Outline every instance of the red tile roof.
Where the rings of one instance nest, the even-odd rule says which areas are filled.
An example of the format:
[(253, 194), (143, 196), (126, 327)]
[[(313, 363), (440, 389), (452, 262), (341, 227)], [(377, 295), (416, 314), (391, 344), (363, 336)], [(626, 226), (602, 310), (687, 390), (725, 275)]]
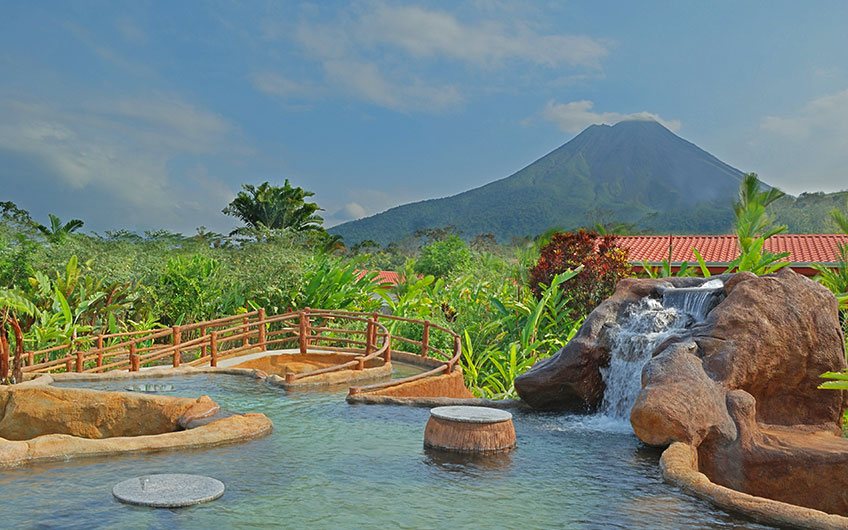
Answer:
[[(655, 264), (669, 258), (669, 246), (671, 246), (671, 263), (681, 263), (685, 261), (695, 265), (697, 261), (692, 249), (697, 249), (707, 263), (727, 263), (736, 258), (739, 252), (735, 235), (699, 236), (618, 236), (616, 240), (619, 246), (628, 249), (630, 263), (640, 264), (644, 261)], [(816, 263), (833, 264), (839, 260), (838, 245), (843, 244), (848, 245), (848, 234), (780, 234), (766, 240), (765, 249), (774, 252), (791, 252), (788, 261), (794, 264), (805, 264)]]
[(382, 271), (384, 270), (377, 271), (359, 270), (357, 273), (357, 278), (360, 279), (369, 273), (376, 273), (377, 275), (374, 280), (378, 285), (393, 286), (400, 282), (400, 278), (398, 273), (393, 271)]

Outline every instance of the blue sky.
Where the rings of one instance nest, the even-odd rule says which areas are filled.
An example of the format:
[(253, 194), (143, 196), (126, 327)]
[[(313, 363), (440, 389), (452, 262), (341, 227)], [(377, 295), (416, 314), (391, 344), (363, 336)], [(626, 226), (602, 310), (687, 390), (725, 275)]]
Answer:
[(511, 174), (565, 142), (591, 123), (611, 123), (630, 118), (653, 118), (722, 159), (792, 193), (848, 189), (848, 2), (684, 2), (530, 2), (472, 1), (464, 3), (224, 1), (196, 2), (97, 1), (71, 2), (3, 2), (0, 13), (0, 200), (13, 200), (43, 221), (48, 212), (85, 219), (87, 230), (167, 228), (190, 233), (199, 225), (224, 232), (235, 223), (220, 212), (242, 184), (286, 179), (315, 192), (329, 225), (411, 201), (450, 195)]

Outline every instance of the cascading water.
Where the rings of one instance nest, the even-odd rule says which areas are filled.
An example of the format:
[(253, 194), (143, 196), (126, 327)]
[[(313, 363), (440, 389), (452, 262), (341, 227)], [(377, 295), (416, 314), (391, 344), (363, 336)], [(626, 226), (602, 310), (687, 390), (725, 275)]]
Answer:
[(663, 291), (663, 305), (666, 307), (675, 308), (689, 315), (697, 321), (703, 320), (708, 312), (712, 309), (717, 301), (716, 295), (723, 290), (723, 282), (717, 278), (706, 282), (698, 287), (678, 288), (670, 288)]
[(641, 389), (641, 372), (657, 346), (671, 336), (684, 333), (691, 324), (702, 320), (718, 301), (718, 295), (724, 286), (721, 280), (711, 280), (698, 287), (690, 288), (669, 288), (664, 291), (662, 301), (652, 298), (645, 298), (630, 308), (622, 322), (611, 334), (610, 365), (600, 370), (606, 388), (599, 415), (608, 419), (629, 424), (630, 412)]

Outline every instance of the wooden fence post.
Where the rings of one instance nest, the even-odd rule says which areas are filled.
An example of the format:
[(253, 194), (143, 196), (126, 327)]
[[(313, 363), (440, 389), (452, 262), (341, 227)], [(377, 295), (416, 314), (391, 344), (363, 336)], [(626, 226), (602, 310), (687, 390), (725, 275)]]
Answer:
[(97, 351), (98, 349), (96, 364), (98, 368), (102, 367), (103, 361), (103, 355), (104, 339), (102, 334), (97, 335)]
[(249, 332), (249, 325), (248, 327), (249, 317), (245, 315), (242, 319), (243, 326), (242, 327), (242, 346), (247, 348), (250, 344), (248, 332)]
[(447, 364), (448, 368), (446, 373), (448, 374), (452, 373), (454, 366), (454, 358), (459, 351), (461, 351), (461, 341), (458, 335), (454, 337), (454, 354), (448, 362)]
[(424, 358), (428, 357), (429, 343), (430, 328), (430, 324), (429, 320), (424, 320), (422, 340), (422, 352), (421, 354)]
[(307, 350), (307, 336), (308, 330), (307, 323), (308, 315), (303, 311), (299, 311), (299, 324), (298, 335), (299, 349), (301, 354), (306, 354)]
[(75, 340), (76, 337), (74, 332), (68, 346), (68, 350), (66, 358), (66, 372), (70, 373), (73, 369), (73, 363)]
[[(205, 342), (201, 344), (201, 357), (206, 357), (207, 353), (207, 347), (205, 343)], [(201, 336), (205, 336), (207, 334), (207, 330), (206, 326), (201, 326), (200, 329), (200, 334)]]
[(81, 349), (76, 351), (76, 373), (80, 373), (84, 371), (84, 353)]
[(360, 371), (364, 370), (365, 364), (364, 358), (362, 357), (358, 357), (356, 358), (357, 364), (354, 370)]
[(210, 334), (210, 367), (217, 367), (217, 356), (218, 352), (217, 343), (217, 332), (213, 330)]
[(306, 319), (305, 320), (305, 349), (304, 353), (308, 352), (311, 345), (310, 337), (312, 333), (312, 329), (311, 314), (310, 316), (311, 309), (307, 306), (304, 310)]
[(137, 346), (134, 340), (129, 346), (129, 350), (130, 370), (128, 371), (136, 372), (140, 370), (139, 357), (136, 351)]
[(391, 334), (387, 333), (386, 338), (386, 349), (384, 355), (384, 359), (385, 363), (391, 363), (392, 357), (392, 353)]
[(180, 347), (182, 340), (182, 331), (181, 326), (173, 326), (172, 331), (172, 344), (174, 348), (172, 364), (174, 368), (180, 367), (181, 359), (181, 352)]
[(371, 353), (374, 346), (373, 342), (374, 338), (374, 323), (372, 319), (367, 321), (366, 331), (365, 335), (366, 335), (365, 355), (369, 355)]
[(266, 317), (266, 313), (264, 308), (260, 308), (258, 315), (259, 322), (258, 327), (258, 345), (261, 351), (267, 351), (267, 340)]

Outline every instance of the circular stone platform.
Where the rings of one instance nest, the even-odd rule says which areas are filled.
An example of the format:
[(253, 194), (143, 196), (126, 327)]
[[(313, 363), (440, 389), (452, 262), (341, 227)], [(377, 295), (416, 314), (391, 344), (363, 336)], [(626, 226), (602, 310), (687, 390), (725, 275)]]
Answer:
[(516, 437), (511, 413), (502, 410), (484, 407), (456, 406), (431, 408), (431, 415), (425, 430), (424, 443), (426, 447), (457, 452), (480, 453), (502, 452), (512, 449), (516, 444)]
[(512, 414), (503, 410), (486, 407), (464, 406), (444, 406), (431, 409), (431, 416), (444, 420), (468, 423), (480, 423), (487, 424), (507, 421), (512, 419)]
[(223, 483), (215, 479), (203, 476), (186, 474), (157, 474), (146, 475), (123, 481), (115, 485), (112, 491), (115, 498), (124, 503), (161, 508), (170, 508), (190, 506), (214, 500), (222, 496), (226, 490)]

